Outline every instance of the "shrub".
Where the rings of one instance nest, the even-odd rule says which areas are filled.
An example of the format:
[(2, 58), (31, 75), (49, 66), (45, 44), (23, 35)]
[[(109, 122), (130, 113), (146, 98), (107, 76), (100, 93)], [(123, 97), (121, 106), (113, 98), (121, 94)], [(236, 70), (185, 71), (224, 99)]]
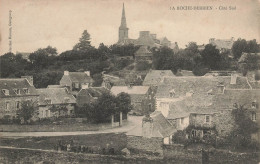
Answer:
[(136, 65), (136, 70), (138, 71), (142, 71), (147, 70), (151, 68), (151, 64), (150, 64), (146, 61), (139, 61), (141, 62), (137, 62)]

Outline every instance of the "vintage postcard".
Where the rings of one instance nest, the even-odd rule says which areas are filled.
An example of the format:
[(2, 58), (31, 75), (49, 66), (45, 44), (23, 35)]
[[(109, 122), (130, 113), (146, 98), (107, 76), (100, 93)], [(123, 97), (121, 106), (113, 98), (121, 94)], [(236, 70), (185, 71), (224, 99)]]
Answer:
[(260, 163), (260, 24), (260, 0), (82, 0), (0, 0), (0, 163), (160, 163), (190, 163), (194, 164), (223, 163), (245, 163), (256, 164)]

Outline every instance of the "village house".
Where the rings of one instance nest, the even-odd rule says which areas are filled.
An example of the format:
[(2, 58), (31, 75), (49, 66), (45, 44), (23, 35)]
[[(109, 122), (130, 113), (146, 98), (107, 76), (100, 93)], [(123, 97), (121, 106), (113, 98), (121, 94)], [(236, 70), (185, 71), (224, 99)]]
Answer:
[(105, 93), (109, 93), (109, 90), (103, 87), (96, 87), (84, 88), (84, 85), (83, 87), (79, 92), (77, 96), (77, 105), (80, 107), (84, 106), (84, 104), (90, 104), (96, 102), (98, 98), (102, 96)]
[(39, 94), (39, 118), (59, 117), (62, 116), (72, 116), (74, 113), (76, 102), (76, 100), (74, 96), (70, 94), (67, 88), (45, 88), (41, 89), (36, 89), (38, 94)]
[(21, 103), (27, 101), (31, 101), (36, 103), (37, 105), (39, 96), (34, 86), (33, 85), (33, 78), (30, 76), (24, 76), (21, 78), (10, 78), (0, 79), (0, 118), (7, 117), (11, 119), (15, 118), (17, 115), (17, 110), (21, 108)]
[(64, 74), (61, 80), (60, 81), (60, 85), (68, 88), (68, 89), (72, 94), (76, 96), (79, 90), (80, 91), (82, 89), (82, 85), (87, 85), (85, 86), (91, 87), (94, 81), (90, 76), (90, 71), (80, 72), (74, 72), (64, 71)]
[(172, 142), (172, 136), (176, 131), (164, 116), (159, 111), (155, 111), (149, 115), (144, 116), (142, 120), (141, 125), (137, 126), (133, 129), (128, 132), (127, 131), (127, 135), (134, 136), (139, 136), (143, 138), (143, 139), (152, 138), (157, 139), (160, 141), (161, 145), (164, 144), (171, 144)]
[(143, 82), (143, 86), (149, 86), (154, 87), (158, 86), (161, 82), (163, 82), (164, 77), (173, 77), (175, 76), (172, 72), (171, 70), (149, 70), (149, 71), (145, 77), (144, 81)]
[[(192, 76), (169, 77), (165, 77), (162, 83), (158, 86), (157, 91), (155, 97), (155, 109), (161, 111), (166, 117), (169, 109), (169, 103), (177, 101), (190, 97), (194, 99), (201, 99), (201, 102), (205, 102), (203, 106), (209, 106), (211, 101), (202, 101), (204, 100), (210, 99), (212, 100), (216, 94), (223, 93), (225, 89), (250, 89), (252, 88), (248, 82), (246, 77), (240, 77), (235, 74), (231, 76), (220, 76), (216, 77), (210, 76), (204, 76), (200, 77)], [(194, 102), (196, 101), (191, 101)]]
[(131, 85), (127, 86), (114, 86), (111, 88), (111, 92), (113, 95), (117, 95), (123, 92), (129, 94), (131, 98), (131, 103), (133, 106), (133, 113), (144, 114), (144, 113), (149, 111), (153, 111), (154, 107), (154, 95), (152, 92), (150, 87), (148, 86), (134, 86)]
[(220, 39), (210, 38), (209, 40), (209, 44), (213, 44), (211, 45), (216, 46), (216, 50), (217, 49), (221, 52), (219, 53), (226, 52), (231, 52), (232, 47), (234, 42), (234, 38), (233, 37), (230, 39)]
[(112, 87), (113, 86), (126, 86), (126, 84), (125, 80), (117, 76), (106, 74), (103, 73), (102, 76), (103, 80), (101, 86), (110, 90)]
[(242, 54), (238, 61), (239, 65), (239, 68), (241, 72), (246, 72), (250, 69), (254, 68), (255, 69), (259, 69), (260, 67), (260, 53), (248, 53), (242, 52)]
[(135, 61), (137, 62), (142, 61), (146, 61), (150, 63), (152, 63), (153, 54), (152, 53), (150, 50), (148, 50), (147, 46), (141, 46), (135, 53)]

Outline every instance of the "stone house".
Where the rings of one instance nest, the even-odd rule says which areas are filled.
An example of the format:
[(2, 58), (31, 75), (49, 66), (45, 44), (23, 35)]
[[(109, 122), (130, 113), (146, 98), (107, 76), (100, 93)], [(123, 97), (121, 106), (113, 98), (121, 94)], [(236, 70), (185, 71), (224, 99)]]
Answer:
[(34, 86), (33, 87), (33, 82), (32, 77), (28, 76), (21, 78), (10, 78), (0, 79), (0, 118), (7, 117), (11, 119), (16, 117), (17, 115), (17, 110), (21, 108), (21, 103), (25, 101), (31, 101), (37, 103), (38, 103), (38, 100), (39, 96)]
[[(135, 139), (138, 140), (134, 142), (142, 142), (140, 143), (135, 143), (134, 146), (139, 148), (140, 149), (153, 149), (151, 143), (155, 142), (155, 145), (159, 146), (158, 147), (158, 148), (164, 144), (171, 144), (172, 142), (172, 136), (176, 131), (165, 117), (159, 111), (155, 111), (149, 115), (147, 115), (142, 119), (142, 123), (134, 128), (128, 132), (127, 133), (128, 136), (136, 136), (140, 137)], [(144, 140), (148, 141), (152, 141), (149, 143), (150, 142), (145, 142)]]
[(61, 80), (60, 81), (60, 85), (68, 88), (69, 91), (75, 95), (82, 89), (82, 85), (84, 85), (90, 87), (91, 87), (94, 81), (90, 76), (90, 72), (89, 71), (81, 72), (74, 72), (64, 71), (64, 74)]
[(173, 77), (175, 76), (172, 72), (171, 70), (149, 70), (149, 71), (145, 77), (144, 81), (143, 82), (143, 86), (157, 86), (162, 82), (163, 82), (164, 77)]
[(135, 52), (134, 56), (135, 54), (135, 60), (136, 62), (143, 61), (147, 61), (148, 63), (152, 63), (153, 54), (152, 53), (150, 50), (148, 50), (147, 46), (142, 46)]
[(83, 104), (88, 104), (93, 103), (101, 96), (105, 93), (108, 93), (109, 91), (109, 90), (103, 87), (95, 87), (85, 88), (83, 87), (79, 92), (76, 99), (77, 99), (77, 106), (81, 107), (85, 105)]
[(76, 101), (75, 97), (71, 94), (70, 93), (67, 88), (45, 88), (43, 89), (37, 89), (37, 91), (39, 95), (39, 118), (57, 117), (64, 116), (71, 116), (74, 114), (75, 110)]
[(216, 47), (221, 53), (224, 52), (231, 52), (232, 47), (234, 42), (234, 38), (233, 37), (230, 39), (220, 39), (210, 38), (209, 40), (209, 44), (212, 44), (213, 46), (217, 46)]
[(103, 81), (101, 85), (101, 86), (110, 90), (112, 87), (113, 86), (126, 86), (126, 84), (125, 80), (117, 76), (106, 74), (103, 73), (102, 75)]
[(133, 111), (132, 112), (140, 114), (143, 114), (148, 111), (145, 110), (152, 111), (153, 111), (154, 99), (154, 95), (152, 92), (150, 87), (148, 86), (134, 86), (130, 85), (128, 86), (113, 86), (110, 91), (113, 95), (117, 95), (123, 92), (129, 94), (131, 98), (131, 103), (133, 107)]

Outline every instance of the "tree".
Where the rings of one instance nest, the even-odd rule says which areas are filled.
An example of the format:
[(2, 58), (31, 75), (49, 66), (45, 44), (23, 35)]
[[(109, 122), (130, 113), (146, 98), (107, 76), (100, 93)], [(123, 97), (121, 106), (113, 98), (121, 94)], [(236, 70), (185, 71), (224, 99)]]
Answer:
[(201, 54), (203, 62), (203, 63), (211, 69), (220, 69), (220, 65), (221, 59), (220, 53), (218, 49), (216, 49), (216, 47), (210, 44), (207, 44)]
[(29, 123), (27, 122), (34, 116), (38, 114), (37, 103), (32, 101), (25, 101), (21, 102), (21, 107), (17, 112), (17, 114), (18, 118), (24, 120), (25, 123)]
[(199, 52), (198, 47), (196, 42), (190, 42), (188, 43), (190, 44), (186, 45), (186, 49), (184, 50), (189, 50), (190, 51), (194, 54), (198, 53)]
[(259, 52), (259, 48), (260, 48), (255, 39), (254, 40), (246, 41), (245, 39), (241, 39), (239, 38), (238, 40), (234, 42), (232, 48), (232, 52), (234, 56), (235, 59), (239, 59), (241, 57), (242, 53), (242, 52), (251, 53), (255, 53)]
[(229, 139), (232, 144), (235, 148), (242, 149), (247, 148), (253, 146), (252, 143), (251, 136), (252, 134), (257, 132), (258, 131), (258, 127), (256, 122), (252, 121), (250, 118), (250, 111), (247, 109), (242, 105), (238, 106), (236, 108), (232, 110), (232, 115), (234, 119), (235, 123), (235, 126), (229, 137)]
[(131, 99), (130, 95), (126, 93), (123, 92), (121, 93), (116, 97), (117, 103), (117, 105), (116, 103), (118, 109), (120, 109), (116, 112), (120, 111), (118, 112), (122, 112), (126, 114), (132, 110)]
[(79, 40), (79, 44), (78, 42), (73, 48), (73, 50), (84, 51), (82, 52), (87, 51), (91, 48), (92, 48), (91, 44), (89, 43), (91, 43), (90, 38), (91, 40), (90, 35), (87, 31), (88, 30), (84, 30), (82, 34), (82, 36)]

